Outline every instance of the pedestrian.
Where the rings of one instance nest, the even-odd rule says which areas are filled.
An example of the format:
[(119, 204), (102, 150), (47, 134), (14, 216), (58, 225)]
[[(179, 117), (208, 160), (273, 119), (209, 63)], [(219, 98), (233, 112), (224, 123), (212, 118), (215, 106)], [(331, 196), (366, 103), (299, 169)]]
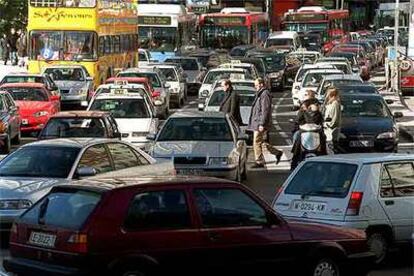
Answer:
[(324, 130), (327, 142), (327, 150), (328, 154), (334, 154), (334, 145), (337, 141), (339, 137), (340, 132), (341, 120), (341, 116), (342, 110), (341, 112), (340, 96), (339, 92), (334, 86), (328, 89), (325, 103), (324, 114)]
[(8, 43), (8, 39), (6, 34), (3, 34), (3, 37), (0, 38), (0, 46), (2, 54), (1, 57), (4, 62), (4, 65), (7, 65), (7, 62), (9, 58), (10, 48)]
[(268, 134), (272, 126), (272, 97), (270, 92), (265, 86), (265, 81), (261, 78), (255, 79), (256, 96), (254, 101), (252, 105), (251, 116), (250, 114), (248, 129), (253, 131), (253, 145), (255, 161), (255, 165), (251, 168), (260, 168), (264, 167), (264, 163), (263, 148), (265, 148), (272, 154), (276, 156), (276, 164), (279, 164), (283, 152), (277, 149), (271, 145), (267, 142), (266, 142)]
[(8, 38), (8, 42), (10, 49), (10, 59), (12, 63), (13, 67), (14, 66), (18, 64), (17, 47), (18, 34), (16, 32), (14, 28), (12, 28), (10, 32), (10, 34)]
[(18, 64), (19, 66), (20, 67), (24, 67), (25, 63), (25, 59), (27, 55), (27, 47), (26, 36), (24, 32), (21, 32), (19, 37), (17, 41), (17, 49), (19, 60)]
[(225, 96), (220, 106), (220, 111), (228, 114), (232, 116), (239, 126), (243, 125), (243, 122), (241, 117), (240, 108), (240, 99), (236, 92), (233, 89), (232, 82), (228, 79), (221, 81), (221, 85), (225, 93)]

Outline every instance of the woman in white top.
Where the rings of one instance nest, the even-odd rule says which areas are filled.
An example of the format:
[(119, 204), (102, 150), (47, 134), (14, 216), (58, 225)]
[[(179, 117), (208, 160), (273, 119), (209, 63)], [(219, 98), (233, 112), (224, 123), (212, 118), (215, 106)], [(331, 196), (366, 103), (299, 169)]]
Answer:
[(341, 119), (341, 108), (339, 91), (335, 88), (330, 88), (327, 92), (324, 109), (324, 131), (326, 136), (327, 144), (327, 148), (328, 154), (333, 154), (333, 145), (338, 139), (340, 131)]

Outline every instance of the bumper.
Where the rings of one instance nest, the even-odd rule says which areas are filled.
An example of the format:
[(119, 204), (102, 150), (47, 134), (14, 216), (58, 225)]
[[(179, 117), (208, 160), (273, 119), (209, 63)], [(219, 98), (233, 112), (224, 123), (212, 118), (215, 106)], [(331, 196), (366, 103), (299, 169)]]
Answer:
[(13, 223), (25, 210), (26, 209), (22, 210), (4, 210), (0, 211), (0, 232), (9, 232), (11, 228)]
[(197, 166), (193, 166), (175, 165), (175, 169), (177, 173), (177, 175), (190, 175), (203, 176), (223, 178), (233, 180), (237, 179), (237, 175), (238, 171), (236, 165), (229, 165), (225, 167), (215, 167)]
[(44, 117), (23, 117), (22, 119), (22, 123), (20, 128), (23, 133), (39, 131), (42, 130), (45, 125), (49, 119), (48, 115), (47, 117), (43, 116)]
[(181, 98), (181, 93), (171, 93), (170, 96), (170, 101), (175, 102), (179, 102)]
[(368, 146), (352, 147), (350, 146), (350, 142), (353, 138), (350, 138), (346, 139), (340, 139), (338, 143), (335, 146), (337, 151), (341, 153), (346, 153), (377, 152), (393, 152), (397, 150), (398, 148), (398, 142), (394, 140), (388, 139), (379, 139), (375, 140), (373, 145)]
[(79, 103), (87, 100), (87, 94), (81, 95), (76, 95), (62, 94), (61, 97), (61, 102), (68, 103)]
[(282, 83), (282, 78), (270, 78), (270, 84), (272, 88), (280, 87)]
[(38, 124), (40, 125), (30, 126), (21, 126), (21, 132), (23, 133), (36, 132), (40, 131), (44, 128), (45, 124)]
[(3, 266), (7, 272), (12, 272), (17, 274), (32, 275), (89, 275), (89, 271), (81, 271), (80, 269), (69, 267), (48, 264), (41, 262), (34, 261), (26, 259), (18, 258), (8, 258), (3, 261)]

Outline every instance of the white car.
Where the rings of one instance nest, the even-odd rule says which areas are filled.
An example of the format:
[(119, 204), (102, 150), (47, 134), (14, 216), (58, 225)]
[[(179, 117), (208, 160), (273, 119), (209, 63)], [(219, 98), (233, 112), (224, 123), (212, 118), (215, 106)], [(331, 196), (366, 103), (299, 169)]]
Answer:
[(186, 90), (186, 82), (183, 78), (181, 73), (179, 71), (178, 67), (174, 65), (162, 64), (158, 64), (157, 66), (163, 74), (166, 80), (166, 82), (170, 87), (170, 104), (172, 103), (179, 108), (184, 105), (187, 91)]
[(301, 50), (293, 52), (292, 52), (288, 54), (288, 57), (294, 58), (298, 59), (301, 63), (306, 64), (313, 64), (317, 59), (321, 57), (321, 53), (317, 51), (306, 51)]
[(113, 84), (108, 84), (104, 85), (101, 85), (97, 90), (89, 105), (87, 110), (90, 111), (96, 110), (110, 112), (115, 119), (121, 133), (121, 139), (131, 143), (137, 147), (143, 149), (148, 150), (149, 146), (147, 138), (147, 135), (157, 132), (159, 121), (156, 117), (156, 113), (150, 98), (149, 98), (142, 85), (138, 84), (119, 85)]
[(247, 70), (247, 71), (251, 76), (253, 79), (257, 79), (259, 77), (259, 73), (257, 70), (257, 69), (254, 64), (248, 63), (242, 63), (237, 61), (239, 60), (232, 60), (232, 62), (230, 63), (226, 63), (222, 64), (217, 68), (238, 68)]
[(312, 69), (307, 72), (304, 76), (301, 84), (301, 88), (298, 94), (297, 95), (299, 103), (299, 106), (306, 98), (307, 90), (312, 90), (316, 92), (324, 76), (336, 74), (342, 74), (344, 73), (340, 70), (336, 69)]
[(384, 261), (390, 248), (404, 244), (412, 244), (412, 238), (414, 223), (413, 217), (414, 203), (414, 154), (409, 154), (363, 153), (365, 154), (352, 154), (317, 157), (306, 160), (290, 175), (278, 192), (273, 202), (273, 208), (287, 219), (302, 220), (311, 222), (332, 224), (347, 228), (355, 228), (365, 230), (370, 248), (376, 255), (378, 264)]
[(322, 69), (333, 69), (335, 68), (331, 65), (321, 65), (309, 64), (305, 64), (301, 66), (296, 75), (292, 86), (292, 97), (294, 109), (298, 109), (300, 105), (299, 100), (299, 93), (301, 89), (301, 86), (304, 75), (310, 70), (315, 69), (321, 68)]

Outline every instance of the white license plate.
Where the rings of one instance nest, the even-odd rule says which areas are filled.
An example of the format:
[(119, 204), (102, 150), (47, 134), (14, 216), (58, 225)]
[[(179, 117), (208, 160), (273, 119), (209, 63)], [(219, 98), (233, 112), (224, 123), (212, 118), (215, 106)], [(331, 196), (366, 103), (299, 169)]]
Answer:
[(37, 232), (31, 232), (30, 238), (29, 239), (29, 243), (32, 244), (44, 247), (49, 247), (51, 248), (55, 246), (56, 237), (55, 235)]
[(350, 147), (372, 147), (374, 146), (373, 141), (367, 140), (358, 140), (356, 141), (350, 141)]
[(22, 119), (22, 123), (23, 125), (27, 125), (28, 124), (28, 120), (26, 119)]
[(177, 175), (194, 175), (199, 176), (203, 175), (204, 171), (203, 170), (195, 169), (177, 169), (176, 171)]
[(324, 213), (326, 209), (326, 203), (315, 202), (303, 201), (294, 201), (293, 204), (292, 209), (296, 211), (307, 211), (320, 213)]

